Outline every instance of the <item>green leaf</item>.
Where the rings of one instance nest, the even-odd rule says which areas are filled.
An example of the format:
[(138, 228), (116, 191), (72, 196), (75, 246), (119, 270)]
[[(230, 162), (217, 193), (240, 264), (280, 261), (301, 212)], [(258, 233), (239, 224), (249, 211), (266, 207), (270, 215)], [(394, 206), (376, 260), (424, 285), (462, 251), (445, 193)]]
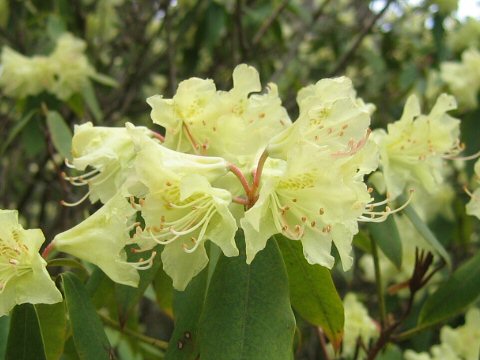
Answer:
[(8, 339), (6, 355), (5, 360), (46, 360), (45, 352), (37, 314), (33, 305), (26, 303), (15, 307), (11, 315), (10, 328)]
[(201, 273), (194, 277), (184, 291), (178, 291), (174, 290), (173, 299), (173, 309), (175, 317), (175, 326), (165, 356), (165, 360), (194, 360), (198, 359), (198, 329), (200, 317), (204, 306), (208, 272), (205, 268)]
[(152, 284), (155, 292), (157, 302), (160, 308), (168, 314), (172, 316), (173, 298), (173, 287), (171, 278), (162, 270), (164, 269), (159, 269), (154, 279)]
[[(124, 326), (130, 313), (134, 307), (140, 300), (148, 287), (155, 277), (158, 270), (162, 264), (160, 254), (154, 258), (152, 266), (148, 269), (139, 272), (140, 276), (140, 281), (138, 287), (133, 287), (119, 284), (115, 284), (115, 291), (118, 310), (119, 322), (121, 326)], [(145, 254), (139, 253), (133, 254), (129, 253), (129, 261), (134, 262), (140, 260)], [(159, 247), (156, 247), (157, 255), (161, 251)]]
[(7, 137), (0, 150), (0, 156), (4, 154), (4, 153), (8, 147), (15, 139), (18, 135), (30, 121), (35, 113), (34, 109), (22, 117), (15, 126), (9, 133)]
[(89, 81), (88, 84), (83, 88), (82, 95), (87, 105), (91, 112), (92, 112), (93, 116), (97, 122), (100, 122), (103, 117), (103, 114), (101, 110), (93, 87), (91, 83)]
[(271, 239), (264, 250), (257, 254), (252, 264), (246, 265), (245, 248), (242, 232), (237, 232), (237, 245), (241, 250), (240, 256), (230, 258), (223, 256), (219, 259), (214, 273), (211, 279), (200, 324), (200, 334), (199, 347), (202, 358), (209, 359), (235, 360), (248, 359), (293, 359), (293, 340), (295, 329), (295, 319), (290, 304), (287, 275), (281, 254), (275, 241)]
[(307, 262), (303, 254), (302, 246), (300, 241), (292, 241), (280, 235), (276, 235), (275, 237), (283, 255), (289, 279), (290, 289), (290, 296), (293, 307), (303, 318), (314, 325), (321, 326), (327, 336), (335, 347), (339, 346), (343, 337), (344, 317), (344, 311), (342, 301), (336, 289), (332, 279), (330, 271), (326, 268), (319, 265), (312, 265)]
[(371, 254), (372, 251), (371, 246), (371, 242), (369, 237), (364, 230), (360, 230), (353, 238), (352, 242), (354, 246), (366, 253)]
[(8, 334), (9, 329), (10, 319), (8, 316), (1, 316), (0, 319), (0, 359), (4, 359), (6, 355), (6, 350)]
[(101, 321), (96, 313), (95, 309), (84, 286), (74, 274), (70, 273), (61, 274), (63, 286), (67, 311), (70, 321), (75, 345), (79, 358), (83, 360), (109, 359), (110, 355), (111, 347), (107, 338)]
[(65, 158), (71, 158), (71, 153), (72, 133), (69, 127), (63, 118), (58, 112), (54, 111), (48, 111), (46, 120), (48, 129), (51, 137), (52, 142), (56, 150)]
[(480, 295), (480, 253), (477, 253), (474, 257), (470, 259), (457, 269), (446, 282), (442, 283), (435, 292), (428, 297), (423, 306), (420, 312), (418, 322), (420, 326), (429, 326), (447, 319), (459, 313), (476, 300)]
[[(451, 269), (451, 261), (450, 256), (442, 245), (430, 229), (425, 223), (419, 216), (411, 205), (409, 205), (402, 211), (408, 218), (420, 234), (434, 249), (445, 261), (448, 267)], [(399, 202), (403, 203), (407, 201), (403, 195), (399, 197)]]
[(62, 355), (66, 338), (66, 324), (65, 307), (63, 302), (53, 304), (38, 304), (34, 306), (37, 313), (41, 330), (47, 360), (58, 360)]
[(372, 238), (388, 259), (399, 269), (400, 269), (402, 262), (402, 245), (400, 235), (395, 220), (393, 216), (388, 216), (385, 221), (377, 223), (368, 223), (368, 229)]

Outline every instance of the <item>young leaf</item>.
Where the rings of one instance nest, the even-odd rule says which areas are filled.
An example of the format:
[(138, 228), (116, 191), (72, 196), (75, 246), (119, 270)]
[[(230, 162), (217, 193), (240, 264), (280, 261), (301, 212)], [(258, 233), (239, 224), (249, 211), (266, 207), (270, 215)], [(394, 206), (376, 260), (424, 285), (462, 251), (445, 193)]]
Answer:
[(418, 322), (420, 326), (429, 326), (447, 319), (457, 314), (463, 310), (470, 304), (474, 302), (480, 295), (480, 252), (457, 269), (446, 282), (440, 285), (436, 291), (428, 297), (420, 312)]
[(368, 223), (368, 229), (373, 239), (378, 246), (389, 260), (399, 269), (400, 269), (402, 262), (402, 244), (395, 220), (393, 216), (388, 216), (385, 221), (377, 223)]
[(58, 112), (54, 111), (48, 111), (46, 120), (48, 128), (51, 138), (53, 144), (56, 150), (65, 158), (71, 158), (71, 151), (72, 133), (69, 127), (63, 118)]
[(79, 358), (83, 360), (109, 359), (111, 347), (107, 338), (102, 324), (91, 302), (85, 287), (73, 273), (65, 273), (61, 275), (64, 291), (66, 306), (71, 325), (75, 345)]
[(268, 359), (284, 360), (292, 358), (295, 319), (290, 304), (287, 275), (281, 254), (275, 241), (270, 240), (265, 249), (258, 253), (251, 265), (246, 265), (245, 246), (242, 232), (237, 232), (237, 245), (241, 250), (241, 255), (236, 257), (221, 257), (218, 262), (214, 273), (211, 279), (205, 302), (205, 306), (200, 325), (200, 334), (199, 347), (202, 358), (227, 360)]
[(45, 352), (37, 314), (33, 305), (27, 303), (25, 304), (17, 305), (12, 312), (10, 324), (10, 328), (5, 359), (8, 360), (46, 360)]
[(66, 324), (65, 307), (63, 302), (53, 304), (38, 304), (34, 306), (37, 313), (41, 330), (47, 360), (58, 360), (62, 355), (66, 338)]
[(205, 268), (201, 273), (194, 277), (184, 291), (174, 291), (173, 300), (173, 309), (175, 316), (175, 328), (170, 340), (169, 345), (165, 357), (166, 360), (197, 360), (199, 351), (198, 346), (198, 325), (204, 304), (208, 272)]
[(314, 325), (321, 326), (327, 336), (335, 346), (339, 346), (343, 337), (344, 317), (344, 311), (342, 301), (335, 287), (329, 270), (319, 265), (312, 265), (307, 262), (303, 254), (302, 246), (300, 242), (287, 239), (280, 235), (276, 235), (275, 237), (283, 255), (288, 275), (290, 287), (290, 296), (293, 307), (303, 318)]

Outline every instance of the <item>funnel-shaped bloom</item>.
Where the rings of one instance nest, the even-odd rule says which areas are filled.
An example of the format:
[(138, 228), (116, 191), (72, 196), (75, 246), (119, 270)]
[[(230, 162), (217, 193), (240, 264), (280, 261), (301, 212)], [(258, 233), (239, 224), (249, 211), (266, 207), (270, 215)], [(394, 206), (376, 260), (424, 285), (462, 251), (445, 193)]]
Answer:
[(233, 87), (229, 92), (217, 91), (213, 81), (194, 78), (181, 82), (174, 97), (170, 99), (164, 99), (159, 95), (151, 97), (146, 100), (152, 108), (151, 116), (154, 122), (166, 128), (166, 146), (179, 151), (214, 156), (221, 156), (241, 167), (249, 165), (255, 155), (265, 147), (269, 139), (290, 125), (291, 121), (282, 105), (275, 84), (270, 84), (266, 94), (251, 94), (261, 91), (261, 86), (258, 72), (252, 67), (243, 64), (236, 67), (233, 73)]
[(174, 287), (182, 291), (192, 278), (206, 266), (208, 259), (204, 246), (207, 239), (218, 245), (226, 256), (237, 256), (238, 252), (234, 239), (237, 228), (236, 222), (228, 208), (231, 202), (231, 195), (227, 190), (211, 187), (210, 182), (226, 173), (228, 164), (221, 158), (211, 158), (173, 152), (151, 141), (144, 144), (136, 159), (137, 178), (148, 188), (148, 193), (140, 202), (140, 210), (145, 222), (144, 231), (139, 230), (134, 238), (141, 249), (148, 249), (158, 244), (165, 245), (162, 254), (162, 260), (165, 271), (173, 280)]
[(75, 127), (75, 130), (72, 142), (73, 167), (82, 171), (90, 167), (91, 170), (80, 176), (66, 178), (74, 185), (88, 185), (89, 189), (89, 197), (92, 202), (99, 200), (104, 203), (114, 196), (125, 182), (129, 176), (135, 154), (135, 147), (132, 138), (132, 134), (136, 134), (137, 137), (148, 138), (150, 132), (147, 128), (141, 127), (136, 127), (132, 129), (107, 127), (97, 127), (92, 125), (92, 123), (86, 123)]
[(374, 131), (373, 138), (379, 144), (381, 164), (387, 190), (393, 198), (399, 195), (409, 183), (417, 184), (430, 192), (434, 192), (443, 181), (443, 169), (444, 158), (456, 154), (460, 150), (459, 135), (459, 120), (448, 115), (447, 111), (457, 108), (454, 97), (442, 94), (428, 115), (421, 114), (419, 102), (416, 96), (412, 95), (407, 101), (401, 119), (388, 125), (388, 133), (381, 129)]
[(130, 241), (129, 232), (135, 225), (130, 218), (137, 212), (132, 206), (121, 194), (117, 194), (107, 202), (104, 206), (78, 225), (56, 236), (53, 241), (56, 249), (97, 265), (101, 269), (115, 282), (131, 286), (137, 286), (139, 279), (137, 270), (150, 263), (151, 258), (143, 263), (128, 263), (124, 248)]
[[(317, 150), (316, 146), (308, 145), (292, 149), (286, 161), (280, 160), (267, 160), (265, 172), (262, 176), (262, 184), (258, 199), (254, 206), (245, 213), (245, 218), (240, 221), (245, 233), (248, 264), (252, 261), (256, 253), (265, 247), (267, 239), (277, 233), (281, 233), (288, 238), (302, 242), (305, 257), (310, 264), (318, 264), (331, 268), (335, 262), (331, 252), (331, 244), (334, 243), (339, 253), (344, 270), (350, 268), (352, 261), (350, 254), (352, 237), (358, 230), (357, 222), (365, 211), (365, 205), (371, 201), (370, 195), (364, 182), (362, 176), (357, 176), (358, 169), (362, 167), (363, 157), (337, 158)], [(352, 163), (356, 158), (357, 166)], [(273, 172), (269, 167), (277, 168)]]
[(9, 210), (0, 210), (0, 316), (6, 315), (16, 304), (29, 303), (35, 304), (40, 303), (52, 304), (62, 301), (62, 296), (51, 279), (46, 269), (46, 262), (38, 252), (44, 240), (44, 236), (40, 229), (25, 230), (18, 222), (18, 215), (17, 211)]
[(308, 143), (316, 146), (319, 151), (326, 152), (341, 157), (347, 156), (356, 153), (365, 143), (369, 134), (370, 110), (356, 94), (350, 79), (343, 77), (331, 79), (323, 79), (313, 85), (301, 89), (297, 97), (300, 111), (297, 119), (294, 124), (271, 140), (268, 147), (269, 156), (285, 159), (290, 149)]

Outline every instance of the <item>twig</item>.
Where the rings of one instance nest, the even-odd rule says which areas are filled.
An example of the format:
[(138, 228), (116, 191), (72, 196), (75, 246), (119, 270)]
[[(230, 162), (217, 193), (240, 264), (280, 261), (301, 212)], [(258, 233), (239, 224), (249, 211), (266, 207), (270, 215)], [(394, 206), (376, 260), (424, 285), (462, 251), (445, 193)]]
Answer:
[(344, 69), (353, 55), (361, 44), (366, 35), (368, 34), (376, 23), (383, 15), (388, 8), (394, 0), (388, 0), (384, 7), (381, 10), (381, 11), (371, 18), (370, 22), (364, 27), (355, 40), (352, 44), (350, 48), (342, 55), (337, 64), (333, 69), (328, 75), (329, 78), (336, 75)]
[(171, 15), (171, 14), (166, 12), (165, 21), (166, 36), (167, 44), (167, 54), (169, 73), (169, 85), (171, 93), (174, 94), (176, 90), (177, 84), (176, 72), (175, 55), (176, 50), (175, 47), (176, 44), (172, 41)]
[(326, 360), (330, 360), (330, 358), (327, 350), (327, 346), (325, 338), (325, 335), (321, 327), (316, 327), (317, 333), (319, 340), (322, 352), (323, 358)]
[(376, 283), (376, 288), (379, 305), (380, 318), (381, 328), (384, 329), (386, 324), (386, 316), (385, 301), (383, 291), (383, 287), (380, 269), (378, 253), (377, 245), (371, 236), (371, 244), (372, 254), (374, 262), (374, 267)]
[(242, 62), (246, 60), (247, 54), (247, 47), (245, 38), (244, 34), (244, 30), (242, 22), (243, 11), (242, 6), (242, 0), (236, 0), (235, 13), (235, 25), (237, 36), (240, 53), (240, 57), (239, 62)]
[(166, 350), (168, 346), (168, 342), (141, 334), (127, 328), (122, 328), (119, 323), (116, 322), (103, 314), (99, 314), (99, 316), (105, 325), (106, 325), (119, 331), (124, 334), (151, 345), (157, 348), (162, 350)]
[(319, 8), (313, 15), (311, 20), (309, 24), (304, 24), (298, 31), (296, 37), (292, 41), (289, 52), (281, 59), (281, 67), (271, 76), (270, 82), (276, 82), (286, 70), (291, 62), (296, 56), (298, 49), (306, 34), (316, 23), (323, 13), (325, 8), (331, 0), (324, 0), (323, 4)]
[(254, 36), (253, 38), (252, 45), (255, 46), (259, 43), (261, 39), (267, 31), (272, 25), (276, 19), (286, 7), (288, 5), (289, 1), (290, 0), (284, 0), (273, 12), (262, 24), (260, 28)]

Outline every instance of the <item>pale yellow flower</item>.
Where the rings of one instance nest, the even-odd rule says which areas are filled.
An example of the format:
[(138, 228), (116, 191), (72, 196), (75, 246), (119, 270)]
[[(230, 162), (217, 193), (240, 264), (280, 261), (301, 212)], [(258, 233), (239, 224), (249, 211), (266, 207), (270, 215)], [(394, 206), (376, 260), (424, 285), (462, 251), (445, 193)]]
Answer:
[(233, 87), (229, 92), (217, 91), (214, 81), (196, 78), (192, 78), (181, 82), (174, 97), (170, 99), (164, 99), (159, 95), (150, 97), (147, 101), (152, 108), (151, 116), (154, 122), (166, 128), (166, 138), (165, 145), (172, 149), (184, 152), (216, 156), (221, 156), (241, 167), (249, 167), (257, 153), (263, 150), (269, 139), (287, 127), (291, 122), (278, 96), (277, 87), (270, 83), (266, 94), (252, 94), (261, 91), (261, 86), (258, 73), (253, 67), (243, 64), (236, 67), (233, 73)]
[(134, 127), (130, 124), (126, 124), (129, 128), (102, 127), (94, 126), (91, 122), (75, 126), (72, 142), (72, 154), (73, 158), (71, 166), (78, 170), (85, 171), (88, 167), (90, 170), (80, 176), (65, 177), (74, 185), (88, 185), (89, 189), (87, 194), (92, 202), (99, 200), (104, 204), (117, 193), (131, 175), (135, 153), (135, 148), (132, 135), (142, 138), (148, 138), (151, 134), (150, 130), (144, 127)]
[(413, 95), (408, 98), (403, 114), (400, 120), (388, 125), (388, 133), (382, 129), (375, 130), (372, 135), (373, 139), (378, 143), (380, 150), (380, 159), (382, 171), (384, 175), (386, 187), (392, 199), (400, 195), (409, 184), (414, 184), (422, 187), (430, 193), (435, 192), (443, 181), (444, 158), (457, 154), (460, 149), (459, 136), (459, 120), (447, 115), (447, 111), (457, 108), (454, 97), (442, 94), (428, 115), (421, 114), (418, 99)]
[(142, 231), (139, 227), (133, 241), (143, 250), (152, 248), (159, 244), (164, 246), (162, 253), (162, 261), (165, 272), (172, 278), (174, 287), (179, 290), (183, 290), (194, 276), (198, 274), (209, 262), (204, 245), (208, 239), (221, 248), (225, 256), (235, 256), (239, 253), (234, 239), (237, 228), (236, 221), (228, 208), (232, 199), (230, 192), (224, 189), (215, 188), (209, 183), (226, 174), (229, 166), (224, 159), (179, 153), (168, 149), (152, 141), (144, 141), (135, 161), (138, 180), (144, 184), (148, 191), (141, 201), (138, 208), (145, 222), (145, 227)]
[(130, 242), (129, 232), (135, 224), (131, 217), (137, 212), (130, 202), (125, 199), (122, 194), (117, 194), (98, 210), (81, 223), (70, 229), (57, 235), (53, 240), (54, 246), (57, 250), (67, 253), (96, 265), (109, 277), (114, 281), (121, 284), (137, 287), (139, 279), (137, 269), (141, 269), (143, 265), (147, 266), (151, 263), (147, 259), (144, 264), (128, 263), (125, 248)]
[(41, 229), (25, 230), (18, 222), (18, 215), (17, 211), (11, 210), (0, 210), (0, 316), (6, 315), (16, 304), (29, 303), (35, 304), (42, 303), (50, 304), (62, 301), (62, 296), (52, 280), (46, 269), (46, 261), (42, 258), (38, 252), (45, 239)]

